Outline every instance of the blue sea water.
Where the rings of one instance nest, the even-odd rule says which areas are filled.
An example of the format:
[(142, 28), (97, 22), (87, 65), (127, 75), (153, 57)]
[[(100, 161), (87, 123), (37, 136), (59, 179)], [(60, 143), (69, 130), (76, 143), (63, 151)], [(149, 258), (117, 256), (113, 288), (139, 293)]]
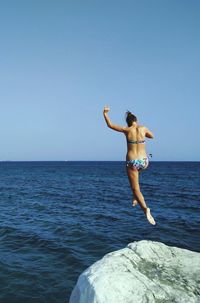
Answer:
[(55, 303), (68, 302), (72, 290), (80, 273), (94, 262), (107, 253), (124, 247), (131, 242), (144, 239), (149, 239), (162, 242), (167, 244), (200, 252), (199, 231), (200, 227), (200, 162), (152, 162), (148, 169), (140, 174), (141, 189), (156, 221), (157, 226), (151, 226), (145, 218), (139, 206), (132, 208), (131, 203), (132, 196), (123, 162), (0, 162), (0, 169), (0, 303)]

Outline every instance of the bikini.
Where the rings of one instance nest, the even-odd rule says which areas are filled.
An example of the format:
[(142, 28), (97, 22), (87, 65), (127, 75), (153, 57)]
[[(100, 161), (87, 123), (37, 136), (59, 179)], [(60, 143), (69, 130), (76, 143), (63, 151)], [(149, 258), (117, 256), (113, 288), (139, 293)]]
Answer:
[[(144, 170), (148, 165), (149, 161), (148, 157), (146, 157), (141, 159), (127, 160), (126, 162), (126, 166), (130, 168), (134, 168), (138, 170), (138, 171), (140, 170)], [(145, 140), (137, 140), (139, 141), (129, 140), (127, 138), (127, 143), (132, 144), (145, 144)]]
[(141, 143), (141, 144), (145, 143), (145, 140), (133, 141), (135, 140), (128, 140), (127, 138), (127, 143), (133, 144), (137, 144)]

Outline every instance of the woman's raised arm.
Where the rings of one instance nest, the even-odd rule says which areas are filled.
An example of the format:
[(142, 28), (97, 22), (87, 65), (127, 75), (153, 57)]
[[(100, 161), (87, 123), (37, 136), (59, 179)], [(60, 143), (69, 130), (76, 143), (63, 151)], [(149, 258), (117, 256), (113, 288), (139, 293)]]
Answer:
[(108, 113), (110, 110), (111, 109), (107, 106), (105, 106), (103, 112), (103, 113), (107, 126), (112, 129), (119, 132), (125, 132), (127, 131), (127, 127), (125, 127), (113, 124), (110, 119), (108, 115)]

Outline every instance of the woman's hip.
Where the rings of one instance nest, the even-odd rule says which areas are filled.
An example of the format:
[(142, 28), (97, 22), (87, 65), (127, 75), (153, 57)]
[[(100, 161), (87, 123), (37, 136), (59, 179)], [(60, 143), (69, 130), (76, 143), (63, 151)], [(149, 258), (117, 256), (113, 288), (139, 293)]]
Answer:
[(149, 160), (148, 157), (143, 157), (141, 158), (131, 159), (127, 159), (126, 162), (126, 167), (132, 169), (143, 170), (147, 168), (149, 164)]

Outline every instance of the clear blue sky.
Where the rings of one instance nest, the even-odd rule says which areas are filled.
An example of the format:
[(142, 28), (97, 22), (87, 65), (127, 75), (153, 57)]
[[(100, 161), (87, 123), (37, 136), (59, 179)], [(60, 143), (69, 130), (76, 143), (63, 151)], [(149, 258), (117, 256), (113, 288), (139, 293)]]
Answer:
[(102, 109), (105, 104), (111, 107), (110, 117), (113, 122), (120, 125), (125, 125), (124, 114), (127, 108), (135, 113), (140, 123), (147, 126), (155, 135), (155, 140), (148, 140), (147, 151), (153, 154), (153, 160), (200, 160), (200, 129), (199, 125), (200, 105), (200, 17), (200, 0), (143, 0), (139, 1), (105, 0), (84, 0), (58, 1), (48, 0), (0, 1), (0, 135), (1, 141), (0, 160), (124, 160), (126, 151), (125, 139), (123, 134), (109, 130), (105, 125), (102, 114)]

